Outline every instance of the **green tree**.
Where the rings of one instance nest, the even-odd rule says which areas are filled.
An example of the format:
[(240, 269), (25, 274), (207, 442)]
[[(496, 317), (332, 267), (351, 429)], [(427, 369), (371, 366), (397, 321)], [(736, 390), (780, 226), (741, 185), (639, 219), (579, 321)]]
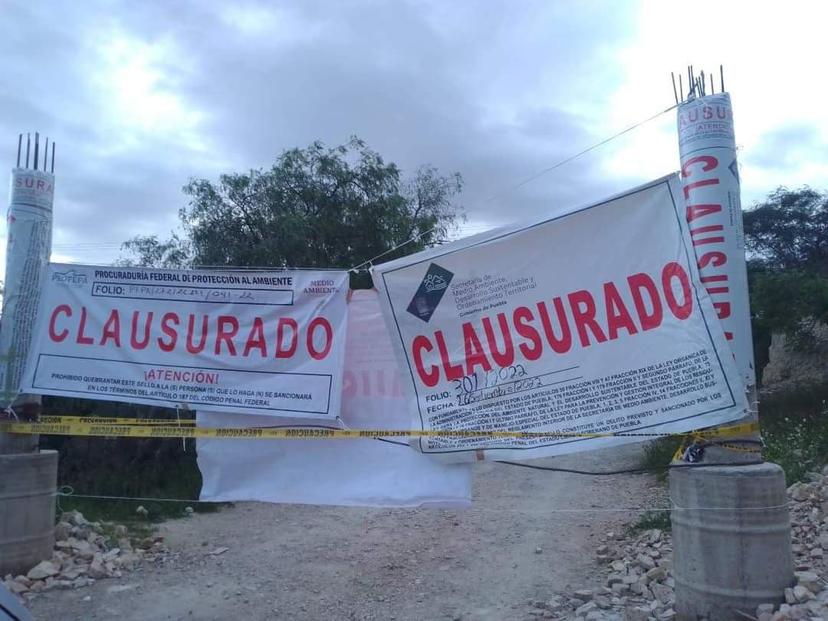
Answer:
[(743, 215), (747, 247), (755, 255), (752, 259), (757, 266), (776, 271), (791, 270), (812, 272), (828, 278), (828, 194), (818, 192), (808, 187), (792, 190), (781, 187), (769, 195), (765, 201), (756, 205)]
[(788, 334), (792, 346), (801, 349), (819, 347), (813, 327), (818, 323), (828, 323), (828, 195), (806, 187), (795, 190), (780, 188), (770, 194), (766, 200), (744, 213), (744, 222), (746, 245), (749, 252), (748, 271), (751, 293), (751, 305), (757, 363), (760, 369), (767, 363), (767, 350), (772, 332)]
[(155, 236), (137, 236), (123, 243), (121, 248), (132, 256), (118, 260), (119, 265), (128, 266), (164, 267), (177, 269), (189, 267), (191, 260), (190, 246), (187, 240), (182, 240), (177, 234), (173, 234), (167, 241), (162, 242)]
[(443, 177), (434, 167), (422, 166), (411, 179), (404, 179), (398, 167), (367, 147), (363, 141), (353, 137), (348, 143), (330, 149), (318, 141), (303, 149), (293, 149), (283, 152), (271, 169), (221, 175), (217, 183), (204, 179), (193, 179), (183, 188), (190, 204), (179, 212), (184, 235), (162, 242), (153, 237), (138, 237), (123, 245), (130, 256), (124, 262), (155, 266), (232, 266), (349, 268), (381, 254), (383, 262), (422, 249), (446, 239), (462, 215), (455, 201), (463, 186), (459, 173)]

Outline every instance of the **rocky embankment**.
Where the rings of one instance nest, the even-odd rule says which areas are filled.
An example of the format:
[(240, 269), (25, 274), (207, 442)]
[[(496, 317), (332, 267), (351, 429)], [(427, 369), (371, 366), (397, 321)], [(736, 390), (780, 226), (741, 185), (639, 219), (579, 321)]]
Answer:
[[(544, 601), (533, 601), (528, 612), (532, 617), (558, 619), (581, 619), (589, 621), (667, 621), (676, 618), (674, 584), (672, 573), (672, 544), (670, 532), (653, 529), (637, 534), (608, 532), (595, 552), (603, 574), (604, 587), (596, 589), (583, 589), (561, 594)], [(788, 490), (792, 531), (792, 547), (794, 555), (795, 583), (784, 592), (785, 603), (769, 603), (761, 605), (755, 610), (742, 611), (744, 618), (759, 621), (828, 620), (828, 466), (820, 473), (810, 473), (808, 482), (794, 484)]]

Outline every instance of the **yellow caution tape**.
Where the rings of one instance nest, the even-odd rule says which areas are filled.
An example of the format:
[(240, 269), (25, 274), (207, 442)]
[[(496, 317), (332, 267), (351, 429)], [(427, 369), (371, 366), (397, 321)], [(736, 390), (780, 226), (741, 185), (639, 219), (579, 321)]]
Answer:
[[(749, 422), (725, 427), (714, 428), (703, 431), (694, 431), (683, 434), (675, 434), (684, 436), (684, 441), (678, 446), (672, 458), (673, 461), (682, 460), (685, 452), (690, 442), (697, 440), (704, 440), (728, 438), (735, 438), (741, 436), (746, 436), (759, 432), (759, 426), (758, 422)], [(732, 444), (721, 443), (716, 445), (720, 448), (723, 448), (734, 451), (756, 453), (761, 452), (760, 449), (742, 447)]]
[[(91, 422), (82, 422), (84, 417), (59, 417), (62, 422), (48, 423), (0, 422), (0, 432), (45, 435), (150, 438), (239, 438), (262, 439), (359, 439), (385, 437), (430, 437), (535, 438), (549, 439), (623, 437), (660, 437), (685, 434), (670, 434), (625, 432), (585, 433), (464, 430), (353, 430), (316, 427), (302, 427), (212, 428), (188, 426), (178, 427), (175, 422), (164, 419), (163, 425), (145, 424), (120, 424), (112, 421), (120, 421), (125, 419), (105, 419), (107, 423)], [(744, 423), (737, 425), (690, 433), (706, 438), (731, 437), (749, 434), (758, 430), (758, 423)], [(138, 419), (127, 419), (134, 422)]]
[(732, 438), (744, 435), (748, 435), (758, 432), (760, 428), (758, 422), (753, 421), (724, 427), (711, 428), (707, 430), (686, 432), (688, 434), (675, 434), (678, 435), (693, 435), (704, 439), (723, 438), (729, 437)]

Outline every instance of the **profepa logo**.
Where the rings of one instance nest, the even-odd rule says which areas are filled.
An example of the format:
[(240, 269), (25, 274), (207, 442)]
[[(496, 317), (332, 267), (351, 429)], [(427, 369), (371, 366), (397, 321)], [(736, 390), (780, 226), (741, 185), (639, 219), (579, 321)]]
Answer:
[(407, 309), (408, 312), (426, 322), (430, 320), (441, 300), (452, 279), (454, 274), (432, 262)]
[(74, 287), (81, 287), (87, 284), (87, 275), (75, 270), (70, 270), (66, 272), (54, 272), (52, 275), (52, 281), (58, 283)]

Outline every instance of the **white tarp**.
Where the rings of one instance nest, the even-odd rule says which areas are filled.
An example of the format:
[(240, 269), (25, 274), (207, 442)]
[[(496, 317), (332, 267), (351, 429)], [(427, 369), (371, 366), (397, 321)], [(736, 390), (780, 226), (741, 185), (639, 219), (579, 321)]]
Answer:
[[(200, 500), (217, 501), (259, 500), (268, 502), (366, 506), (468, 505), (471, 497), (471, 466), (442, 464), (413, 450), (404, 442), (397, 444), (376, 440), (279, 440), (199, 439), (197, 445), (199, 466), (203, 479)], [(342, 420), (350, 429), (409, 429), (410, 422), (396, 364), (374, 291), (354, 291), (349, 310), (345, 379), (342, 400)], [(207, 427), (260, 426), (264, 424), (262, 417), (197, 412), (198, 425)], [(290, 420), (276, 423), (294, 426)]]
[(750, 386), (755, 384), (755, 376), (745, 255), (745, 249), (733, 115), (729, 94), (721, 93), (699, 98), (680, 104), (677, 112), (682, 178), (683, 202), (694, 249), (697, 257), (701, 280), (711, 298), (745, 384)]
[[(743, 389), (711, 302), (700, 284), (685, 219), (678, 176), (673, 175), (610, 199), (533, 225), (461, 241), (378, 266), (372, 271), (381, 297), (418, 426), (428, 430), (537, 431), (574, 434), (680, 432), (741, 418), (746, 407)], [(581, 451), (640, 439), (629, 435), (608, 437), (524, 438), (427, 437), (417, 443), (424, 453), (452, 453), (457, 460), (467, 458), (482, 447), (490, 457), (516, 459)]]
[(27, 392), (129, 402), (172, 407), (182, 405), (207, 410), (333, 420), (338, 417), (345, 343), (347, 279), (346, 272), (175, 270), (50, 264), (38, 313), (38, 323), (23, 387)]
[(41, 293), (43, 266), (47, 263), (51, 251), (52, 215), (54, 192), (54, 175), (43, 171), (29, 170), (17, 168), (12, 171), (10, 198), (7, 222), (6, 272), (3, 295), (2, 322), (0, 326), (0, 389), (2, 393), (2, 407), (10, 405), (16, 398), (24, 371), (33, 332), (33, 325)]

